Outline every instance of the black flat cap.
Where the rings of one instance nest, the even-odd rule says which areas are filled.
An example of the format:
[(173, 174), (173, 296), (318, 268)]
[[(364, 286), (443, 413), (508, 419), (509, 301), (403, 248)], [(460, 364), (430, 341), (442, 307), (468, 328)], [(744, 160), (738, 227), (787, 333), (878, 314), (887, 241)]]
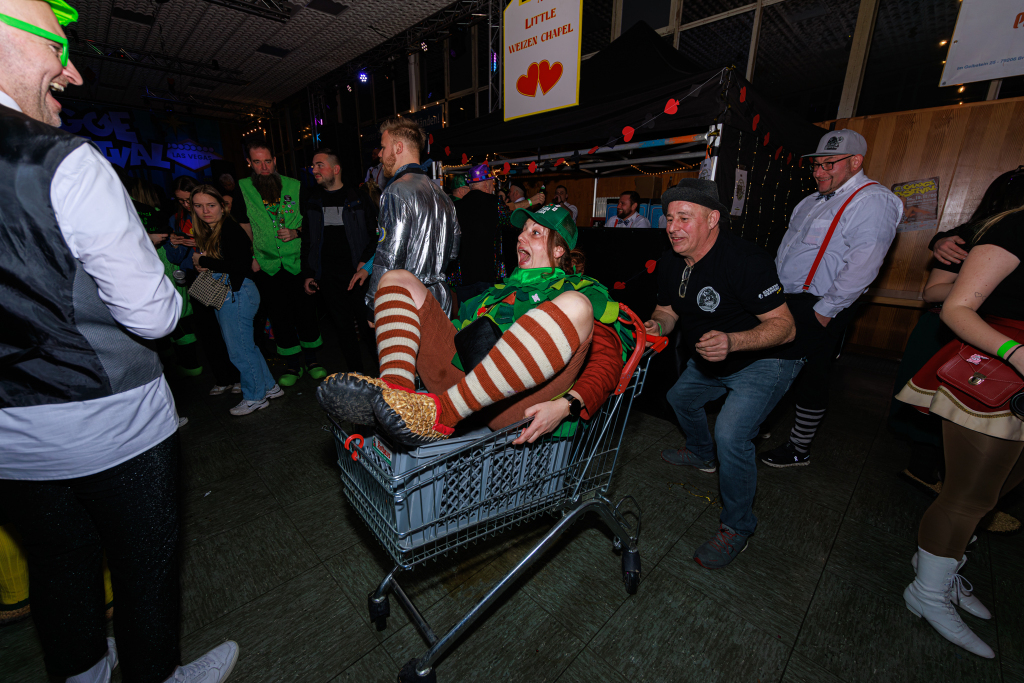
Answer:
[(664, 213), (667, 217), (669, 212), (668, 208), (670, 203), (674, 201), (684, 201), (703, 206), (720, 212), (720, 220), (724, 222), (730, 213), (719, 200), (717, 185), (714, 181), (695, 178), (684, 178), (675, 186), (662, 193), (661, 200)]

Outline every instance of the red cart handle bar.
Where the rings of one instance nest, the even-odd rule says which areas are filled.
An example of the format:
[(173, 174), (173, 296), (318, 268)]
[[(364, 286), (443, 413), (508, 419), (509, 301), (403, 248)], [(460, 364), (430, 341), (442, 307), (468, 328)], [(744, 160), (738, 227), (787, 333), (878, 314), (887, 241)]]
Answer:
[(668, 337), (653, 335), (648, 334), (643, 323), (637, 315), (624, 304), (619, 303), (620, 321), (627, 322), (622, 316), (623, 312), (634, 329), (634, 335), (636, 339), (636, 346), (627, 361), (621, 373), (619, 382), (614, 394), (619, 395), (625, 391), (645, 352), (647, 343), (651, 341), (651, 349), (658, 354), (667, 347)]

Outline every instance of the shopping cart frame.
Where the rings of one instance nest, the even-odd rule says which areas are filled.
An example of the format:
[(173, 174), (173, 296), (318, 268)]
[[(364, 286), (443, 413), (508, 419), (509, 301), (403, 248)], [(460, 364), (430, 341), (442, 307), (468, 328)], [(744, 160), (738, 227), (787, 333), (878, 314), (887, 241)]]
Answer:
[[(349, 434), (333, 422), (345, 495), (396, 564), (368, 599), (369, 616), (379, 632), (385, 629), (390, 612), (389, 594), (393, 594), (429, 646), (427, 652), (404, 665), (397, 679), (403, 683), (436, 683), (435, 664), (496, 600), (560, 539), (577, 520), (593, 511), (612, 530), (614, 551), (620, 551), (624, 585), (629, 594), (635, 594), (640, 583), (641, 565), (638, 546), (642, 513), (633, 496), (625, 496), (615, 505), (606, 497), (634, 399), (642, 392), (650, 359), (668, 345), (665, 337), (648, 337), (640, 319), (624, 305), (620, 306), (626, 322), (632, 323), (637, 343), (622, 372), (616, 391), (590, 420), (565, 439), (543, 438), (534, 444), (512, 445), (529, 418), (434, 458), (416, 468), (398, 475), (390, 471), (390, 460), (383, 459), (357, 434)], [(446, 633), (438, 637), (397, 581), (399, 573), (544, 514), (561, 515), (554, 527)], [(393, 511), (428, 493), (454, 490), (449, 480), (469, 470), (471, 490), (458, 508), (418, 525), (401, 527)], [(528, 473), (502, 487), (485, 486), (480, 473), (490, 466), (492, 480), (501, 464), (524, 461), (523, 472), (528, 468), (533, 453), (540, 473)]]

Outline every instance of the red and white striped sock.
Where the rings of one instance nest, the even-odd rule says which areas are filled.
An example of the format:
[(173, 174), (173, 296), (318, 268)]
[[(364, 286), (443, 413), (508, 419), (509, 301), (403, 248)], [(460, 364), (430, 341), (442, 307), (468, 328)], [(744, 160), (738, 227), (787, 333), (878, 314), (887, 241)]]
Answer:
[(484, 360), (459, 382), (441, 396), (441, 423), (451, 427), (471, 414), (500, 400), (534, 387), (551, 378), (565, 366), (580, 344), (579, 335), (568, 316), (552, 302), (545, 302), (524, 315), (506, 331)]
[(415, 389), (416, 364), (420, 341), (420, 319), (411, 293), (403, 287), (392, 286), (378, 288), (374, 301), (376, 345), (378, 350), (380, 369), (380, 378), (394, 385), (410, 390)]

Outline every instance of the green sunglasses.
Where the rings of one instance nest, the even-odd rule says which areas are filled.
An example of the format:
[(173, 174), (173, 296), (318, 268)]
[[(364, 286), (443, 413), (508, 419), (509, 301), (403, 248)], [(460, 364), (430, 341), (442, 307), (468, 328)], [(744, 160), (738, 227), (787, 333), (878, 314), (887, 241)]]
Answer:
[(61, 45), (61, 54), (60, 58), (62, 66), (66, 68), (69, 61), (69, 44), (67, 38), (55, 34), (23, 21), (7, 15), (0, 14), (0, 22), (4, 23), (14, 28), (22, 30), (51, 41)]

